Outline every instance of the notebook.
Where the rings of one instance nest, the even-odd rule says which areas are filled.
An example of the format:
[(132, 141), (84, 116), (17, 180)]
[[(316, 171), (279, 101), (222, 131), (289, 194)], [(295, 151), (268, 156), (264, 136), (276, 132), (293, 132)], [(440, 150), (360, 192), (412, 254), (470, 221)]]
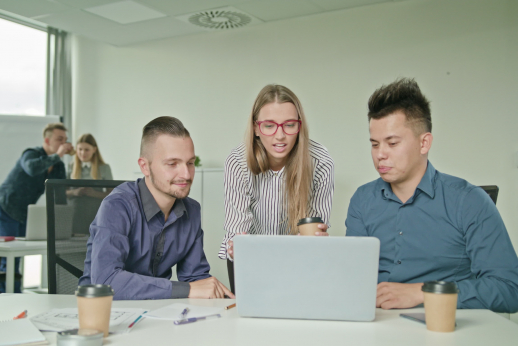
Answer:
[(0, 324), (0, 346), (21, 345), (44, 345), (48, 344), (47, 340), (28, 318), (21, 319), (13, 320), (2, 322)]
[(373, 237), (335, 237), (242, 235), (234, 238), (234, 259), (236, 299), (238, 314), (245, 317), (283, 318), (360, 321), (372, 321), (375, 317), (376, 296), (380, 243), (378, 239)]

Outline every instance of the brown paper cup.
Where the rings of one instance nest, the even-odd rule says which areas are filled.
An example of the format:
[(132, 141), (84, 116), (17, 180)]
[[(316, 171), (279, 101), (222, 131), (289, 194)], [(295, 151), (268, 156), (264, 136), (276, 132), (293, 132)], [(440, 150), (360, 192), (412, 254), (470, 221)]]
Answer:
[[(450, 293), (441, 292), (441, 289), (435, 290), (431, 289), (430, 292), (425, 291), (425, 285), (430, 283), (425, 283), (423, 287), (425, 315), (427, 329), (431, 331), (442, 332), (453, 332), (455, 329), (455, 321), (458, 293), (458, 292)], [(455, 290), (457, 290), (455, 283), (444, 283), (447, 284), (451, 284), (455, 285)]]
[(318, 224), (320, 223), (311, 223), (307, 224), (301, 225), (298, 226), (299, 230), (299, 233), (304, 236), (314, 236), (315, 234), (315, 232), (319, 232), (321, 230), (318, 228)]
[(79, 329), (93, 329), (101, 331), (104, 333), (104, 337), (107, 337), (109, 333), (109, 326), (111, 309), (113, 297), (113, 291), (109, 285), (88, 285), (84, 286), (79, 286), (76, 292), (79, 318)]
[(324, 223), (320, 217), (310, 217), (312, 218), (308, 218), (300, 219), (297, 225), (300, 235), (307, 236), (314, 236), (316, 232), (322, 231), (318, 228), (318, 224)]

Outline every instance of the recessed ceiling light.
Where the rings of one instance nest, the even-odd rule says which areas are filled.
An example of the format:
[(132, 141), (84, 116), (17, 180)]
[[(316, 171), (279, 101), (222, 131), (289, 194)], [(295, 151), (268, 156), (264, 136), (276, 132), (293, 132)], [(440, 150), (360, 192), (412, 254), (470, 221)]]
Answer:
[(164, 17), (167, 15), (147, 7), (133, 1), (123, 1), (119, 2), (104, 5), (92, 7), (83, 10), (121, 24), (128, 24), (151, 19)]

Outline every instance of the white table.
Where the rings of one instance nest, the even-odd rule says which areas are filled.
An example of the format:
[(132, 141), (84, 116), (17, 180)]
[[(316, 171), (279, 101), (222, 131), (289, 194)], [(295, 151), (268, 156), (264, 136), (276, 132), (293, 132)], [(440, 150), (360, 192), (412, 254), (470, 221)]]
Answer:
[[(145, 319), (134, 327), (130, 334), (112, 335), (105, 340), (105, 345), (202, 345), (219, 346), (244, 345), (249, 346), (280, 345), (284, 346), (323, 345), (380, 345), (411, 346), (422, 345), (445, 346), (459, 345), (480, 346), (514, 345), (518, 344), (518, 325), (502, 317), (487, 310), (457, 310), (457, 330), (452, 333), (440, 333), (427, 331), (424, 325), (399, 317), (399, 313), (410, 310), (376, 310), (376, 318), (374, 322), (347, 322), (250, 318), (239, 318), (237, 308), (222, 312), (222, 318), (176, 326), (170, 321), (164, 321)], [(4, 297), (0, 296), (0, 320), (11, 318), (28, 308), (29, 317), (56, 308), (76, 307), (75, 296), (59, 295), (15, 294)], [(235, 300), (207, 300), (183, 299), (179, 300), (115, 301), (113, 307), (136, 307), (154, 309), (177, 302), (208, 306), (227, 306)], [(51, 345), (55, 345), (55, 333), (44, 333)], [(411, 312), (422, 312), (423, 308), (411, 309)]]
[(6, 257), (6, 293), (10, 293), (14, 292), (15, 266), (15, 257), (22, 257), (28, 255), (43, 255), (42, 264), (42, 282), (47, 275), (46, 267), (47, 268), (46, 256), (47, 256), (47, 241), (22, 241), (16, 240), (14, 241), (0, 243), (0, 257)]

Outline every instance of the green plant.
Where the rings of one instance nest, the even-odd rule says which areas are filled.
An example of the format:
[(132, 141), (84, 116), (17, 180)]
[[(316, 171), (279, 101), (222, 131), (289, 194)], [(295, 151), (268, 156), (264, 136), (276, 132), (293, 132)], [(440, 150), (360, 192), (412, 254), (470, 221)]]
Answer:
[(201, 164), (201, 158), (200, 160), (199, 156), (195, 156), (195, 167), (199, 167), (203, 166)]

